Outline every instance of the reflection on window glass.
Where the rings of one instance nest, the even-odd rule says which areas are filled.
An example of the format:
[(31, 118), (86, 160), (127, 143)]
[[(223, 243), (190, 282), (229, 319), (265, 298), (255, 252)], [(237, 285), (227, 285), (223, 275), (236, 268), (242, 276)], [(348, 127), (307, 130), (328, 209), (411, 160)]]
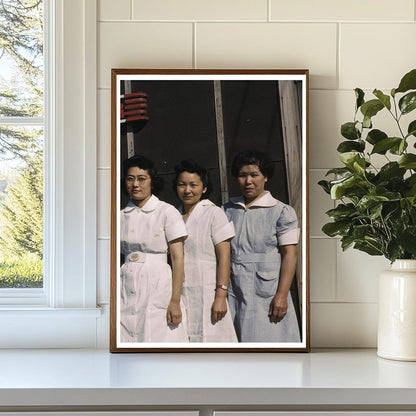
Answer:
[(0, 51), (0, 288), (37, 288), (43, 286), (43, 176), (44, 120), (43, 99), (44, 69), (43, 46), (43, 2), (39, 0), (0, 0), (0, 30), (1, 34)]

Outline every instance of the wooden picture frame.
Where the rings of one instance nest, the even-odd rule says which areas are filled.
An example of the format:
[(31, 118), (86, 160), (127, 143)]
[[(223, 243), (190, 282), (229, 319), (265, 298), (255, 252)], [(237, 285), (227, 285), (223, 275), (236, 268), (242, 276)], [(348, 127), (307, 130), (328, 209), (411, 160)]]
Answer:
[[(121, 352), (308, 352), (310, 348), (309, 309), (308, 130), (308, 93), (309, 71), (305, 69), (293, 70), (193, 70), (113, 69), (111, 91), (112, 130), (111, 203), (111, 255), (110, 352)], [(177, 208), (181, 203), (172, 184), (175, 174), (174, 168), (182, 159), (193, 159), (209, 171), (214, 190), (209, 199), (218, 207), (239, 194), (238, 179), (232, 177), (231, 166), (234, 156), (244, 149), (255, 149), (265, 154), (273, 165), (274, 175), (269, 178), (261, 173), (266, 188), (286, 207), (287, 212), (296, 212), (300, 231), (298, 244), (283, 243), (279, 250), (286, 252), (287, 245), (297, 248), (296, 272), (287, 298), (289, 302), (288, 318), (265, 324), (263, 319), (246, 330), (247, 321), (243, 313), (239, 294), (228, 294), (227, 316), (234, 322), (238, 339), (223, 341), (223, 333), (216, 328), (218, 338), (205, 337), (206, 330), (202, 328), (201, 337), (192, 338), (190, 324), (210, 326), (208, 320), (193, 312), (191, 304), (196, 298), (186, 295), (184, 287), (191, 281), (186, 266), (191, 256), (185, 253), (185, 281), (180, 299), (189, 303), (181, 304), (182, 318), (192, 317), (178, 325), (169, 326), (168, 338), (158, 339), (152, 329), (162, 325), (151, 326), (159, 311), (153, 308), (167, 308), (166, 302), (158, 306), (152, 301), (142, 298), (144, 291), (160, 291), (160, 287), (149, 289), (160, 275), (149, 264), (145, 282), (139, 279), (136, 271), (130, 275), (129, 269), (141, 270), (155, 252), (152, 247), (146, 255), (147, 245), (131, 245), (129, 233), (136, 233), (135, 240), (143, 238), (136, 225), (121, 219), (128, 206), (139, 215), (143, 214), (122, 177), (125, 160), (136, 154), (144, 155), (153, 161), (165, 185), (158, 198)], [(257, 285), (275, 284), (275, 278), (263, 277), (259, 271), (253, 279), (256, 288), (252, 308), (257, 309), (266, 301), (270, 303), (269, 292), (264, 294), (263, 286), (258, 290)], [(298, 330), (299, 337), (291, 339), (268, 337), (284, 321), (288, 328), (285, 333)], [(147, 168), (145, 178), (130, 176), (130, 181), (149, 180), (152, 195), (156, 180)], [(235, 273), (231, 278), (229, 291), (237, 293), (237, 280), (241, 278)], [(167, 260), (175, 269), (175, 277), (179, 272), (178, 261), (167, 256)], [(184, 328), (187, 338), (169, 338), (173, 334), (178, 334), (178, 328)], [(235, 249), (231, 251), (231, 261), (235, 263), (235, 253), (239, 246), (235, 243)], [(202, 304), (212, 302), (204, 294)], [(236, 228), (236, 239), (243, 233)], [(256, 234), (256, 239), (263, 240), (265, 236)], [(163, 219), (162, 234), (167, 221)], [(264, 266), (254, 262), (254, 268)], [(145, 301), (146, 306), (136, 306)], [(130, 192), (130, 201), (125, 190)]]

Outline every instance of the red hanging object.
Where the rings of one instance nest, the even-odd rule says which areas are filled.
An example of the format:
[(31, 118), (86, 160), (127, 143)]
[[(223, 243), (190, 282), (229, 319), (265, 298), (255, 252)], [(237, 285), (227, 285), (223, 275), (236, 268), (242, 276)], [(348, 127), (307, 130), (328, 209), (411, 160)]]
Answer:
[(134, 133), (142, 129), (149, 119), (147, 111), (148, 98), (148, 94), (143, 92), (138, 92), (134, 93), (125, 94), (120, 96), (120, 121), (122, 127), (130, 125)]

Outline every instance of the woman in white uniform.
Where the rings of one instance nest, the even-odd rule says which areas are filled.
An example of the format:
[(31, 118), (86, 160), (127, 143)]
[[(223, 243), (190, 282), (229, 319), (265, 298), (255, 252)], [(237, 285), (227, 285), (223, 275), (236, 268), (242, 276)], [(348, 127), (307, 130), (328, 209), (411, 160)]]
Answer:
[(231, 171), (237, 179), (241, 192), (241, 196), (232, 198), (224, 207), (227, 217), (235, 226), (236, 236), (231, 243), (231, 281), (229, 295), (229, 301), (239, 341), (244, 342), (300, 342), (299, 328), (290, 289), (295, 274), (299, 233), (297, 217), (293, 208), (274, 198), (264, 187), (273, 174), (273, 165), (267, 161), (262, 153), (255, 151), (245, 151), (237, 154), (233, 161)]
[(200, 166), (194, 160), (185, 160), (175, 167), (174, 187), (183, 204), (180, 208), (189, 235), (184, 244), (185, 278), (183, 289), (183, 295), (187, 316), (187, 329), (190, 342), (238, 342), (228, 307), (227, 296), (230, 272), (230, 240), (234, 235), (234, 227), (227, 219), (224, 211), (207, 199), (211, 189), (208, 173), (206, 169)]
[[(155, 196), (162, 188), (163, 183), (153, 166), (153, 162), (142, 156), (134, 156), (125, 161), (123, 168), (124, 177), (123, 182), (130, 199), (126, 207), (120, 211), (120, 240), (121, 250), (124, 260), (120, 273), (120, 342), (188, 342), (184, 313), (184, 309), (181, 305), (181, 293), (183, 281), (183, 241), (187, 234), (182, 218), (175, 207), (160, 200)], [(167, 261), (168, 250), (170, 255), (172, 266), (172, 270)]]

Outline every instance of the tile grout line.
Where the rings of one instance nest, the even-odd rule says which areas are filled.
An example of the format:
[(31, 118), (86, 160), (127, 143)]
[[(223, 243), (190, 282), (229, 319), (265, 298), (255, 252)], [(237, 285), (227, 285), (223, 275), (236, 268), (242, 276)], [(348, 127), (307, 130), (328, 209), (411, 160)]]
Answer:
[[(97, 19), (97, 23), (134, 23), (173, 23), (171, 24), (180, 23), (207, 23), (214, 24), (218, 23), (229, 24), (237, 23), (256, 24), (260, 23), (293, 24), (305, 24), (309, 25), (320, 24), (330, 24), (335, 25), (342, 24), (365, 25), (401, 25), (405, 24), (410, 25), (414, 25), (414, 20), (342, 20), (338, 19), (328, 20), (318, 20), (320, 19), (312, 20), (280, 19), (273, 20), (267, 16), (266, 19), (222, 19), (186, 19), (134, 19), (132, 15), (130, 19), (117, 19), (105, 18)], [(131, 8), (131, 14), (133, 13), (133, 5)]]
[(333, 296), (335, 303), (338, 303), (338, 263), (339, 265), (338, 258), (338, 244), (340, 244), (340, 240), (338, 238), (335, 245), (334, 243), (333, 250), (335, 251), (333, 252), (335, 263), (335, 275), (334, 288), (334, 292)]
[(267, 23), (270, 23), (272, 19), (271, 18), (271, 0), (268, 0), (267, 3)]
[(192, 27), (192, 43), (193, 41), (192, 48), (192, 68), (196, 69), (197, 67), (197, 57), (196, 59), (197, 53), (196, 49), (197, 47), (197, 37), (196, 39), (197, 33), (197, 23), (195, 22), (193, 22)]
[(337, 44), (336, 65), (337, 81), (336, 90), (338, 91), (340, 87), (340, 81), (341, 61), (341, 24), (337, 22), (337, 27), (336, 40)]

